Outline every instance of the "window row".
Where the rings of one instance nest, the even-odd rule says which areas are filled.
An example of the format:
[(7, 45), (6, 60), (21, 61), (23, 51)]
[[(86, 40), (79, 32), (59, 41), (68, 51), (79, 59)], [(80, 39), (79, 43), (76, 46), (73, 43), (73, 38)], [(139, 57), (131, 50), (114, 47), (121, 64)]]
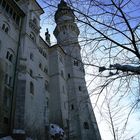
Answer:
[[(30, 88), (29, 86), (30, 92), (33, 96), (35, 91), (34, 90), (34, 85), (32, 81), (30, 81)], [(45, 81), (44, 87), (46, 91), (47, 89), (48, 91), (48, 81)]]
[(9, 25), (7, 23), (3, 23), (1, 28), (2, 28), (3, 31), (8, 34), (9, 30)]
[(18, 26), (20, 23), (20, 17), (8, 3), (4, 0), (0, 0), (0, 4), (1, 6), (6, 12), (7, 13), (11, 16)]
[(47, 59), (47, 55), (45, 51), (42, 50), (44, 49), (40, 47), (38, 48), (40, 53)]
[(29, 22), (29, 26), (37, 35), (39, 33), (40, 29), (40, 27), (38, 27), (36, 18), (32, 19), (34, 20), (30, 19)]
[(43, 69), (43, 66), (41, 62), (39, 64), (39, 68), (43, 71), (44, 71), (45, 74), (48, 74), (48, 69), (46, 65)]
[(14, 57), (13, 53), (9, 51), (7, 51), (6, 55), (6, 59), (13, 63), (13, 58), (14, 60), (13, 56)]
[[(33, 70), (31, 68), (29, 71), (30, 76), (33, 77), (34, 77), (33, 72)], [(48, 69), (46, 68), (44, 68), (44, 73), (47, 74), (48, 74)]]
[[(47, 59), (47, 54), (41, 49), (43, 48), (39, 48), (39, 52)], [(34, 61), (32, 60), (34, 60), (34, 56), (33, 53), (30, 53), (30, 60)]]
[[(33, 72), (33, 70), (31, 69), (29, 69), (29, 75), (32, 77), (34, 77)], [(44, 68), (44, 73), (47, 74), (48, 74), (48, 69), (46, 68)]]
[(76, 31), (77, 27), (76, 29), (76, 26), (70, 24), (68, 25), (63, 25), (59, 26), (59, 31), (64, 31), (70, 29), (73, 31)]
[[(83, 125), (84, 129), (89, 129), (89, 125), (88, 122), (84, 122)], [(70, 109), (70, 110), (74, 110), (75, 109), (73, 104), (71, 104)]]
[(29, 36), (31, 39), (32, 40), (34, 41), (32, 42), (36, 42), (36, 37), (34, 33), (32, 31)]
[(85, 72), (84, 67), (82, 63), (78, 63), (81, 61), (75, 60), (73, 61), (73, 65), (78, 67), (79, 65), (79, 70), (83, 72), (84, 74)]

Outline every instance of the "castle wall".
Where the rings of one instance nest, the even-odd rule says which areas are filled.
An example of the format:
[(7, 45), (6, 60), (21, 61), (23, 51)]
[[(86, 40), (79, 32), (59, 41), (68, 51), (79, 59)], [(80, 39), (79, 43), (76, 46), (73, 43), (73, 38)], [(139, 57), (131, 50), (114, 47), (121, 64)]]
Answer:
[[(23, 0), (16, 3), (10, 0), (6, 0), (7, 4), (2, 8), (1, 0), (0, 3), (0, 25), (0, 100), (0, 133), (8, 133), (11, 126), (15, 133), (20, 130), (34, 139), (44, 140), (48, 131), (49, 126), (51, 123), (59, 125), (65, 132), (66, 138), (73, 140), (101, 140), (93, 110), (92, 109), (86, 86), (84, 69), (80, 52), (80, 47), (78, 40), (79, 30), (74, 20), (74, 14), (64, 1), (61, 1), (55, 14), (55, 18), (57, 25), (54, 34), (57, 40), (57, 44), (51, 47), (49, 46), (49, 42), (44, 41), (39, 35), (40, 31), (40, 15), (43, 14), (43, 11), (36, 1), (30, 0)], [(15, 19), (14, 14), (9, 16), (10, 12), (5, 13), (6, 5), (13, 5), (18, 14)], [(61, 11), (61, 6), (69, 9), (66, 11)], [(13, 124), (9, 121), (12, 117)]]

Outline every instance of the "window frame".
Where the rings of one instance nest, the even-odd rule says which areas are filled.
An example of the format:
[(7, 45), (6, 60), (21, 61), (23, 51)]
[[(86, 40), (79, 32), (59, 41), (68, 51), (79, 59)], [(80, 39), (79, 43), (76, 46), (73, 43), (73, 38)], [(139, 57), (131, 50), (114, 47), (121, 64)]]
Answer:
[(30, 92), (33, 96), (34, 94), (34, 85), (32, 81), (30, 81)]

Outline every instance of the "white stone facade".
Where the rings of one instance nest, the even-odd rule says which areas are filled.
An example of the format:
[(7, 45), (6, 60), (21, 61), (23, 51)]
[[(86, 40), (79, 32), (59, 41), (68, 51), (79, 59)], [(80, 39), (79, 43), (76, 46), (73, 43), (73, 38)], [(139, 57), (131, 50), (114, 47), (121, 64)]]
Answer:
[[(20, 130), (25, 131), (25, 134), (31, 138), (41, 140), (50, 139), (49, 132), (49, 124), (56, 124), (64, 130), (65, 134), (65, 139), (72, 140), (101, 140), (94, 114), (91, 105), (85, 82), (84, 68), (82, 62), (80, 52), (80, 46), (78, 42), (79, 29), (74, 21), (74, 15), (72, 11), (63, 0), (61, 0), (55, 15), (55, 20), (57, 24), (54, 34), (57, 40), (57, 44), (53, 46), (50, 46), (49, 42), (43, 40), (40, 36), (40, 15), (43, 14), (43, 10), (35, 0), (0, 0), (0, 80), (0, 135), (9, 133), (13, 130)], [(49, 37), (48, 33), (45, 37)]]

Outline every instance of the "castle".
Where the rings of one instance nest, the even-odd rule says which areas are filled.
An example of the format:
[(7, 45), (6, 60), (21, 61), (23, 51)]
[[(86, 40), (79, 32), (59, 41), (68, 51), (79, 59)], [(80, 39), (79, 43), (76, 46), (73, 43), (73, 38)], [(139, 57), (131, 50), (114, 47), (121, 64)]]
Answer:
[(50, 44), (50, 35), (46, 30), (45, 41), (40, 35), (40, 15), (44, 13), (43, 10), (36, 0), (0, 0), (0, 136), (12, 133), (21, 133), (38, 140), (45, 140), (54, 139), (50, 135), (49, 130), (50, 124), (55, 124), (64, 130), (65, 137), (61, 139), (74, 140), (101, 140), (101, 139), (97, 124), (91, 104), (86, 86), (84, 68), (80, 53), (80, 47), (78, 40), (79, 30), (75, 22), (75, 17), (73, 11), (64, 0), (61, 0), (56, 11), (55, 16), (56, 27), (54, 31), (54, 34), (57, 40), (57, 44), (52, 46)]

